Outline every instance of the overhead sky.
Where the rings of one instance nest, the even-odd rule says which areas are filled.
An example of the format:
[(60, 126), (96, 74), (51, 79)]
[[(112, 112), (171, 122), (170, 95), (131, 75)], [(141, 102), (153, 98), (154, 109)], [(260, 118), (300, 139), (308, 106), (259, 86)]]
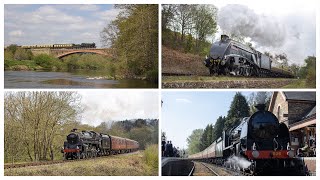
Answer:
[(106, 122), (117, 121), (121, 120), (141, 118), (146, 119), (148, 118), (153, 119), (158, 119), (159, 103), (159, 97), (158, 92), (126, 90), (108, 91), (98, 91), (81, 91), (77, 92), (81, 95), (81, 103), (84, 109), (81, 115), (82, 123), (97, 126), (102, 122)]
[(22, 45), (42, 44), (65, 43), (83, 43), (85, 42), (90, 43), (94, 42), (99, 46), (101, 45), (100, 38), (100, 33), (105, 26), (113, 20), (115, 19), (119, 12), (119, 10), (114, 8), (113, 5), (85, 5), (87, 4), (77, 5), (64, 4), (62, 5), (28, 5), (30, 4), (18, 5), (11, 4), (4, 6), (4, 39), (5, 45), (15, 44)]
[(218, 33), (216, 33), (215, 38), (219, 38), (223, 31), (222, 27), (228, 31), (236, 32), (251, 38), (256, 48), (260, 51), (269, 51), (273, 53), (285, 53), (288, 55), (289, 63), (303, 64), (305, 58), (308, 56), (316, 55), (316, 9), (317, 5), (315, 0), (297, 0), (293, 1), (289, 0), (273, 0), (263, 1), (241, 0), (214, 0), (210, 2), (216, 6), (219, 10), (218, 17), (218, 24), (220, 28)]
[[(161, 125), (162, 131), (166, 133), (167, 137), (167, 140), (171, 140), (174, 146), (181, 148), (187, 148), (187, 144), (186, 140), (189, 135), (191, 135), (192, 131), (196, 129), (203, 129), (209, 124), (215, 124), (216, 120), (219, 116), (226, 116), (230, 106), (232, 100), (236, 92), (235, 91), (223, 92), (222, 91), (218, 92), (197, 92), (199, 91), (191, 92), (174, 92), (162, 92), (162, 96), (161, 98), (163, 102), (161, 109), (162, 110), (161, 119)], [(253, 92), (247, 91), (240, 92), (245, 96), (248, 96)]]

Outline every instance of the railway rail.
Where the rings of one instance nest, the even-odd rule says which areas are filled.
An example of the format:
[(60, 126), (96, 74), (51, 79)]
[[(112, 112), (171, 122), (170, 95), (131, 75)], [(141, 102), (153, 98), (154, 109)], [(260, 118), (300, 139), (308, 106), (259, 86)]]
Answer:
[(210, 175), (206, 173), (205, 172), (201, 172), (201, 167), (201, 166), (205, 168), (207, 170), (209, 170), (211, 176), (212, 175), (216, 176), (220, 176), (219, 174), (205, 163), (201, 162), (194, 162), (193, 160), (194, 165), (192, 169), (189, 174), (189, 176), (193, 176), (195, 171), (200, 171), (200, 172), (197, 173), (203, 174), (204, 173), (204, 175)]
[[(67, 160), (61, 160), (45, 161), (35, 162), (25, 163), (7, 164), (4, 165), (4, 169), (9, 169), (20, 168), (34, 166), (38, 166), (49, 165), (65, 163), (71, 162), (82, 161), (90, 160), (98, 158), (105, 158), (110, 157), (108, 156), (102, 156), (98, 157), (85, 159), (81, 159)], [(134, 154), (140, 151), (136, 151), (136, 152), (120, 154), (116, 155), (118, 156), (122, 156), (127, 155)], [(114, 155), (112, 155), (109, 156), (113, 156)]]

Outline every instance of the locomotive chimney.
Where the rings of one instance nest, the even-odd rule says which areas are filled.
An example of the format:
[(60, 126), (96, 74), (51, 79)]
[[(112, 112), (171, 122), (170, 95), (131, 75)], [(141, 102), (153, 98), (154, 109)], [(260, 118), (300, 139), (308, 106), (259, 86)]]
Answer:
[(265, 104), (256, 104), (255, 107), (258, 111), (264, 111), (266, 106)]
[(229, 37), (229, 36), (224, 34), (222, 35), (221, 36), (221, 41), (225, 41), (230, 38)]

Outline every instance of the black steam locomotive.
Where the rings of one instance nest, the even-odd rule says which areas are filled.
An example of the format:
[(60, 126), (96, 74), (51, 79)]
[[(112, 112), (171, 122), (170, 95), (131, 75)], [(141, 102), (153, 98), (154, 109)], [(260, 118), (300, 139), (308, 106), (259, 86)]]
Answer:
[(290, 140), (288, 127), (283, 123), (279, 123), (278, 119), (273, 113), (264, 110), (265, 105), (259, 105), (255, 107), (259, 110), (250, 117), (243, 118), (240, 124), (227, 131), (223, 132), (223, 135), (202, 152), (189, 156), (190, 159), (202, 160), (226, 166), (252, 174), (257, 175), (281, 172), (289, 173), (287, 172), (296, 173), (295, 175), (300, 175), (304, 173), (303, 165), (295, 158), (295, 154), (290, 145)]
[(251, 47), (238, 42), (231, 39), (226, 35), (221, 35), (221, 39), (213, 43), (210, 52), (209, 56), (204, 61), (205, 66), (209, 69), (210, 75), (225, 75), (246, 76), (269, 77), (277, 77), (292, 78), (294, 77), (291, 72), (280, 69), (272, 66), (272, 60), (267, 56), (258, 51)]
[(73, 129), (71, 133), (67, 137), (62, 150), (63, 155), (65, 160), (72, 159), (82, 159), (95, 157), (100, 156), (104, 156), (112, 154), (116, 154), (127, 153), (135, 151), (139, 149), (139, 143), (136, 141), (130, 139), (99, 133), (92, 131), (77, 131), (77, 129)]

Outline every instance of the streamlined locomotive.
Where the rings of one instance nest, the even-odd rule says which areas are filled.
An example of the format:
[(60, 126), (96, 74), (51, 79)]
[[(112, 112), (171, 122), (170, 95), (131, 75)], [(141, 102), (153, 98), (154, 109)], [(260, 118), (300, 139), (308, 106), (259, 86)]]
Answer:
[(210, 75), (226, 75), (245, 76), (268, 77), (277, 77), (292, 78), (294, 77), (291, 72), (281, 69), (272, 66), (272, 60), (266, 55), (258, 51), (251, 47), (231, 39), (226, 35), (221, 35), (221, 39), (213, 43), (208, 57), (204, 60), (204, 64), (209, 70)]

